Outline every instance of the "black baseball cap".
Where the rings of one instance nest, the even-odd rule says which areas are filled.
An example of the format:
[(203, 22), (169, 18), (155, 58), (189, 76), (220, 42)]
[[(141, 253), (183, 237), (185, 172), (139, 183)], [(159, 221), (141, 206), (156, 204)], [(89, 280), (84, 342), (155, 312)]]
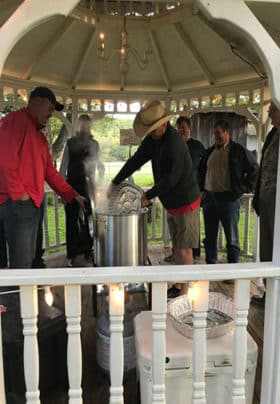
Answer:
[(63, 110), (64, 106), (64, 105), (58, 102), (54, 94), (49, 88), (45, 87), (36, 87), (30, 94), (30, 99), (35, 97), (48, 98), (49, 100), (53, 105), (56, 111), (60, 111)]

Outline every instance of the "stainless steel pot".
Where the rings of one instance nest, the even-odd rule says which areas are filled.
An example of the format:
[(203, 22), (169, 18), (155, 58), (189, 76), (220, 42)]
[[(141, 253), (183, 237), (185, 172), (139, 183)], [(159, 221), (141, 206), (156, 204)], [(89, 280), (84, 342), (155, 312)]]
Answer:
[(145, 265), (147, 258), (147, 217), (148, 209), (141, 209), (140, 213), (134, 213), (123, 215), (111, 214), (95, 211), (95, 244), (96, 262), (97, 266), (128, 266)]

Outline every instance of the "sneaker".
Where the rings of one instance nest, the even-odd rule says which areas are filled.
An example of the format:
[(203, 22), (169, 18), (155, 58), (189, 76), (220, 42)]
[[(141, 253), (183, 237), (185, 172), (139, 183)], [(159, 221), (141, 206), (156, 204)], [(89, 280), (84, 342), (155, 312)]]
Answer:
[(173, 299), (179, 296), (180, 296), (181, 291), (174, 285), (172, 287), (168, 289), (167, 294), (168, 299)]
[(93, 263), (88, 260), (83, 256), (85, 255), (77, 255), (77, 256), (72, 258), (71, 261), (72, 268), (73, 267), (92, 267), (93, 265)]
[(32, 268), (46, 268), (46, 264), (43, 258), (42, 257), (39, 259), (34, 259), (32, 263)]
[(265, 303), (266, 297), (266, 293), (264, 293), (262, 297), (257, 295), (252, 296), (251, 300), (251, 304), (252, 303), (259, 305), (264, 305)]
[(174, 254), (172, 254), (170, 255), (165, 257), (164, 260), (166, 262), (170, 263), (175, 262)]

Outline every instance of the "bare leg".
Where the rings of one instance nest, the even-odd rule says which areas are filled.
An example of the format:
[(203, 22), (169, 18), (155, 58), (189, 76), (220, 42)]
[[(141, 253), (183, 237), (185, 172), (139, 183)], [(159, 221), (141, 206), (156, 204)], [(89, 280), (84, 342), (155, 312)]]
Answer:
[[(192, 265), (194, 264), (193, 253), (192, 249), (190, 248), (186, 249), (175, 249), (175, 261), (176, 265)], [(187, 294), (188, 290), (188, 283), (185, 283), (181, 284), (181, 295)]]

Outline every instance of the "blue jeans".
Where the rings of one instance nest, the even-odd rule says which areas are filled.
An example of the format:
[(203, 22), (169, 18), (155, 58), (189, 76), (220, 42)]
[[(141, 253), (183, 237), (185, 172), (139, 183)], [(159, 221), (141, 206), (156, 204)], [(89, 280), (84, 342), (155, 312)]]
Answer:
[(203, 203), (203, 209), (205, 229), (205, 239), (204, 241), (206, 257), (206, 263), (211, 264), (215, 264), (217, 261), (217, 241), (219, 226), (219, 222), (221, 222), (224, 230), (227, 246), (227, 259), (229, 263), (239, 263), (240, 251), (238, 227), (240, 208), (240, 204), (239, 200), (233, 200), (229, 193), (212, 193), (208, 192)]
[(40, 209), (36, 207), (31, 199), (24, 201), (16, 201), (8, 200), (0, 206), (0, 220), (3, 220), (6, 237), (9, 248), (9, 267), (14, 269), (17, 268), (31, 268), (33, 259), (35, 254), (38, 226), (40, 213)]

